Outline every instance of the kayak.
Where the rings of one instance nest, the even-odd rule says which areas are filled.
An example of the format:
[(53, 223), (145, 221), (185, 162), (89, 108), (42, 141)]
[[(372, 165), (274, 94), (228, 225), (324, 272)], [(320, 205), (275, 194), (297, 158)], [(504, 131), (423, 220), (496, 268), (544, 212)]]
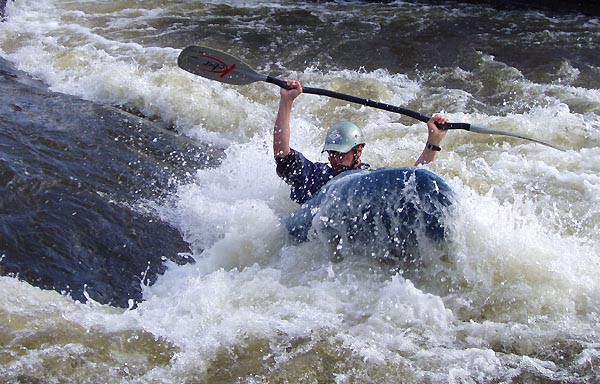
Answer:
[(382, 259), (405, 258), (418, 252), (419, 244), (425, 241), (437, 243), (445, 241), (445, 220), (455, 200), (453, 191), (441, 177), (423, 168), (411, 167), (403, 168), (385, 168), (374, 170), (349, 171), (337, 176), (328, 183), (314, 196), (290, 216), (286, 221), (287, 230), (297, 241), (322, 240), (331, 247), (333, 259), (340, 259), (349, 252), (358, 252)]

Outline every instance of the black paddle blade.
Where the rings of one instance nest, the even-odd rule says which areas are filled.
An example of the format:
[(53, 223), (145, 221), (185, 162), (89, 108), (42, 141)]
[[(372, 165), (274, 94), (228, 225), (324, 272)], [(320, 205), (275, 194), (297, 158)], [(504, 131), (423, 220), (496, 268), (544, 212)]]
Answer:
[(267, 77), (257, 73), (249, 66), (240, 60), (230, 55), (210, 48), (197, 46), (188, 46), (180, 54), (178, 58), (178, 66), (183, 69), (189, 72), (212, 80), (216, 80), (224, 83), (236, 85), (243, 85), (252, 83), (258, 81), (265, 81)]

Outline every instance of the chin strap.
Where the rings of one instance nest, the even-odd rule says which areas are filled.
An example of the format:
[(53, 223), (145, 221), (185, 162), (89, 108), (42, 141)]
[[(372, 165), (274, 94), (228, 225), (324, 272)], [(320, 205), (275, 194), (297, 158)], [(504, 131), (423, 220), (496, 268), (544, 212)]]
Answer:
[(359, 165), (359, 161), (356, 146), (354, 149), (353, 160), (353, 162), (350, 168), (350, 169), (354, 169)]

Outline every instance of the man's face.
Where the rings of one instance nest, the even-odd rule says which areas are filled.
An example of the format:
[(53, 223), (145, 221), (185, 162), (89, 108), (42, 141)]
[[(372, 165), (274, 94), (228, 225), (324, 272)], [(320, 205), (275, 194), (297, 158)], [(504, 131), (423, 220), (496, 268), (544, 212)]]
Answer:
[(354, 149), (353, 149), (345, 153), (334, 151), (327, 151), (330, 164), (333, 169), (349, 168), (353, 165), (354, 157)]

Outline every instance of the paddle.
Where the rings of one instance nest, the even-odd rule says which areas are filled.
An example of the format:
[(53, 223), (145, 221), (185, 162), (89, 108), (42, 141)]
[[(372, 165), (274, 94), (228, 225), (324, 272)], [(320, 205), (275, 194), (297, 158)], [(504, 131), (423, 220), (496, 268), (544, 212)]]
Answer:
[[(256, 72), (244, 62), (228, 54), (210, 48), (198, 46), (189, 46), (182, 51), (177, 59), (179, 67), (191, 73), (210, 79), (233, 85), (244, 85), (260, 81), (271, 83), (283, 88), (289, 89), (285, 81), (274, 77), (260, 74)], [(418, 112), (396, 106), (320, 88), (303, 87), (304, 93), (326, 96), (354, 103), (405, 115), (426, 123), (430, 117)], [(495, 129), (477, 126), (466, 123), (449, 123), (437, 125), (442, 129), (460, 129), (480, 133), (509, 136), (541, 144), (558, 150), (565, 151), (555, 145), (521, 135)]]

